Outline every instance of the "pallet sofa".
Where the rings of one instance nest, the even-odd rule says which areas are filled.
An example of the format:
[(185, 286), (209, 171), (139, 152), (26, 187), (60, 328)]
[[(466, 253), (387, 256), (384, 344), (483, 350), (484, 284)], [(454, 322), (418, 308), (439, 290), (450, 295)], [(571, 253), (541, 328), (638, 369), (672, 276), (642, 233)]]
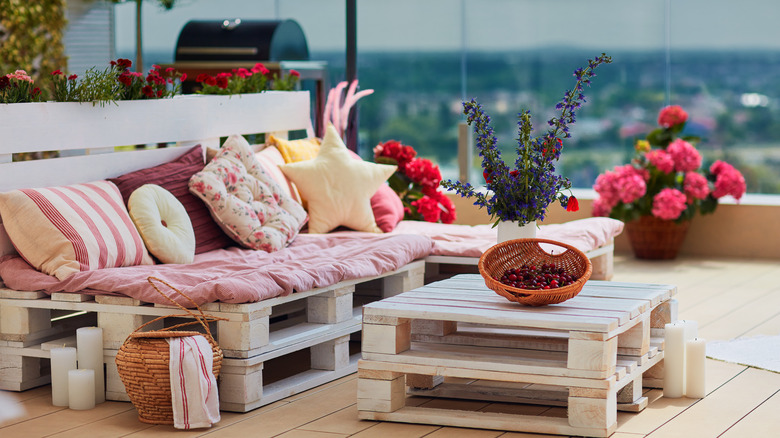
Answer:
[[(245, 412), (357, 371), (359, 352), (355, 347), (361, 328), (361, 305), (419, 287), (425, 283), (426, 269), (442, 265), (473, 268), (479, 254), (471, 252), (462, 257), (457, 253), (432, 251), (441, 233), (403, 231), (421, 225), (400, 223), (396, 232), (375, 236), (344, 230), (324, 236), (300, 234), (291, 246), (260, 262), (270, 273), (262, 279), (267, 287), (259, 296), (246, 298), (220, 289), (220, 271), (203, 283), (187, 284), (187, 276), (171, 284), (188, 286), (184, 291), (214, 290), (214, 296), (198, 299), (205, 313), (225, 319), (214, 324), (213, 331), (225, 355), (219, 380), (221, 410)], [(99, 105), (67, 103), (0, 105), (0, 121), (3, 131), (0, 147), (0, 192), (29, 188), (54, 187), (107, 179), (160, 165), (184, 156), (197, 143), (203, 148), (219, 148), (220, 138), (235, 134), (270, 134), (283, 139), (296, 130), (312, 136), (308, 92), (268, 92), (255, 95), (229, 96), (184, 96), (156, 101), (133, 101)], [(136, 328), (156, 317), (182, 313), (143, 284), (144, 277), (129, 283), (114, 278), (115, 288), (93, 290), (89, 278), (64, 284), (27, 266), (27, 271), (5, 270), (15, 265), (25, 266), (0, 222), (0, 389), (20, 391), (49, 383), (49, 349), (75, 343), (75, 328), (86, 326), (103, 327), (107, 400), (128, 400), (113, 359), (125, 338)], [(304, 255), (308, 251), (327, 255), (331, 247), (350, 246), (360, 256), (362, 246), (388, 254), (398, 247), (415, 249), (402, 262), (384, 263), (378, 273), (357, 275), (367, 259), (340, 260), (330, 264), (329, 276), (320, 279), (310, 271), (289, 273), (290, 254)], [(612, 238), (622, 230), (622, 223), (599, 224), (599, 237), (584, 244), (594, 263), (594, 280), (611, 276)], [(232, 248), (205, 253), (193, 263), (207, 271), (234, 252), (266, 253)], [(112, 269), (144, 271), (170, 281), (163, 265), (90, 270), (95, 277), (113, 277)], [(60, 158), (14, 162), (11, 154), (47, 151), (60, 150)], [(494, 230), (482, 227), (473, 249), (480, 252), (495, 241)], [(581, 233), (576, 225), (543, 226), (541, 235), (548, 231)], [(131, 145), (155, 145), (165, 143), (165, 148), (138, 148)], [(290, 283), (289, 277), (307, 277), (303, 283)], [(465, 227), (465, 234), (474, 237), (476, 228)]]
[[(285, 139), (290, 132), (311, 130), (309, 92), (268, 92), (255, 95), (223, 96), (184, 96), (156, 101), (130, 101), (113, 104), (44, 103), (0, 105), (0, 124), (3, 132), (0, 147), (0, 192), (29, 188), (56, 187), (112, 178), (172, 161), (199, 143), (204, 147), (219, 147), (220, 138), (235, 134), (270, 134)], [(224, 320), (214, 323), (213, 332), (225, 355), (220, 376), (220, 409), (242, 413), (357, 371), (359, 353), (349, 341), (361, 330), (361, 304), (423, 285), (424, 261), (430, 243), (418, 237), (419, 254), (397, 266), (383, 264), (376, 275), (356, 276), (346, 260), (334, 260), (330, 275), (320, 278), (306, 270), (296, 271), (310, 287), (292, 290), (288, 283), (268, 281), (268, 292), (245, 302), (238, 298), (201, 303), (203, 311)], [(75, 344), (75, 328), (94, 325), (103, 328), (107, 400), (128, 400), (114, 361), (117, 350), (132, 331), (144, 323), (159, 316), (183, 313), (165, 300), (120, 283), (116, 290), (128, 289), (125, 294), (113, 291), (75, 290), (80, 286), (72, 284), (61, 291), (10, 288), (10, 279), (0, 274), (0, 389), (18, 391), (50, 383), (49, 362), (50, 348)], [(0, 223), (0, 261), (24, 264), (4, 228)], [(143, 270), (179, 285), (165, 276), (166, 265), (136, 266), (89, 271), (97, 275), (115, 270)], [(30, 161), (12, 161), (12, 154), (47, 151), (61, 150), (59, 158)], [(207, 262), (215, 266), (228, 252), (262, 252), (230, 248), (216, 251)], [(266, 280), (282, 277), (288, 272), (283, 263), (274, 263)], [(52, 276), (24, 270), (13, 278), (25, 283), (40, 274), (56, 283)], [(378, 246), (397, 247), (398, 236), (377, 236), (390, 240), (374, 242)], [(317, 245), (312, 235), (305, 248), (298, 248), (299, 254)], [(217, 289), (221, 282), (219, 273), (211, 281)], [(133, 147), (165, 143), (167, 147)], [(282, 259), (287, 248), (274, 254)], [(321, 244), (323, 255), (329, 244)]]

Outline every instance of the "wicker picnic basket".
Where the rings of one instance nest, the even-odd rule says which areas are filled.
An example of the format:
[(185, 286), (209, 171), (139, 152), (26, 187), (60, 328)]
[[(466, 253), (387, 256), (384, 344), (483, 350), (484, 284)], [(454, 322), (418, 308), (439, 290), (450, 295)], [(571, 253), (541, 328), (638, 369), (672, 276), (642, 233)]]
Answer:
[[(574, 297), (580, 292), (592, 273), (592, 264), (584, 253), (570, 245), (552, 240), (535, 239), (518, 239), (506, 241), (493, 246), (483, 253), (479, 261), (478, 268), (485, 281), (487, 287), (511, 301), (533, 306), (538, 306), (559, 303)], [(524, 264), (538, 266), (552, 263), (578, 278), (571, 285), (551, 289), (537, 290), (520, 289), (502, 283), (498, 281), (507, 269), (520, 267)]]
[[(154, 277), (148, 277), (148, 281), (157, 292), (188, 313), (161, 316), (142, 325), (129, 335), (117, 353), (116, 360), (119, 375), (130, 399), (137, 410), (139, 421), (150, 424), (173, 424), (172, 398), (169, 374), (169, 345), (166, 339), (171, 338), (204, 335), (212, 347), (213, 355), (212, 371), (217, 378), (221, 368), (223, 353), (209, 330), (208, 322), (225, 319), (205, 314), (191, 298), (164, 281)], [(155, 281), (163, 284), (191, 302), (197, 310), (198, 314), (179, 304), (157, 287)], [(156, 330), (141, 332), (144, 327), (167, 318), (191, 318), (195, 320)], [(193, 330), (177, 330), (181, 328), (198, 324), (204, 328), (206, 334)]]

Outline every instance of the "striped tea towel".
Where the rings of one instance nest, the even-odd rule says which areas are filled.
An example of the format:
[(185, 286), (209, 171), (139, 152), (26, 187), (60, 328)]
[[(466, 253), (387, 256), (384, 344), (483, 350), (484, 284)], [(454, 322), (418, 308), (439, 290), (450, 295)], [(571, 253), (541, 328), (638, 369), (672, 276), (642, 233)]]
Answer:
[(169, 338), (170, 352), (169, 364), (174, 424), (176, 429), (185, 429), (209, 427), (220, 421), (219, 406), (216, 379), (212, 371), (213, 359), (212, 347), (205, 337), (199, 335), (189, 337)]

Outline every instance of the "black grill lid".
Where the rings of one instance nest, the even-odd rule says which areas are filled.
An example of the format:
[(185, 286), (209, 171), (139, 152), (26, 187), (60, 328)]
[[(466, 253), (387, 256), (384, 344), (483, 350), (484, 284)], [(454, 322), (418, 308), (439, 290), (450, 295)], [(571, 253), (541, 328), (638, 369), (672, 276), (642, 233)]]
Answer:
[(295, 20), (248, 20), (235, 19), (231, 20), (191, 20), (182, 28), (177, 43), (175, 61), (270, 61), (293, 60), (308, 60), (309, 56), (306, 38), (300, 25)]

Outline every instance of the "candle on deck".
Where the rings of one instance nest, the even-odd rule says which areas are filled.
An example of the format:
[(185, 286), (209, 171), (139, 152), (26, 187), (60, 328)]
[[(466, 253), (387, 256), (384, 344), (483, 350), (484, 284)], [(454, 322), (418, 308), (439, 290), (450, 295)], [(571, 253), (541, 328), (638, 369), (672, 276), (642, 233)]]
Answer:
[(88, 369), (76, 369), (68, 371), (69, 395), (69, 408), (75, 410), (85, 410), (95, 408), (95, 375), (94, 370)]
[(674, 322), (665, 324), (664, 345), (664, 371), (663, 396), (670, 398), (679, 398), (683, 396), (684, 389), (685, 359), (685, 325), (679, 322)]
[[(684, 328), (684, 344), (691, 340), (698, 336), (698, 326), (697, 321), (693, 320), (679, 320), (678, 323), (682, 324)], [(683, 388), (687, 388), (687, 372), (684, 372), (683, 377)], [(684, 356), (684, 370), (687, 370), (687, 349), (685, 349)]]
[(84, 327), (77, 329), (78, 369), (90, 369), (94, 370), (94, 378), (95, 382), (93, 388), (95, 403), (101, 403), (105, 402), (105, 394), (103, 350), (103, 336), (102, 329), (98, 327)]
[(77, 353), (76, 348), (70, 347), (63, 347), (50, 349), (51, 370), (52, 404), (55, 406), (69, 406), (69, 396), (68, 371), (72, 370), (77, 368)]
[(706, 393), (705, 375), (706, 355), (706, 344), (705, 339), (695, 338), (686, 342), (686, 397), (700, 399), (705, 397)]

